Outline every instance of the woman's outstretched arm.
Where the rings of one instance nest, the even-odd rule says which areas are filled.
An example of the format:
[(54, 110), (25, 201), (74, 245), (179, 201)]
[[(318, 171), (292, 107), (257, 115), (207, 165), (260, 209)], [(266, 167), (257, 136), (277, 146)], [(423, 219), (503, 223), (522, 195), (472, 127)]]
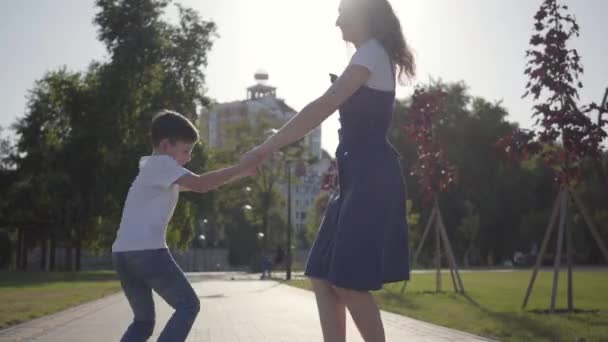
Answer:
[(329, 116), (334, 112), (356, 91), (367, 82), (370, 76), (370, 71), (365, 67), (358, 65), (349, 65), (343, 73), (329, 88), (324, 94), (304, 107), (300, 112), (279, 129), (279, 131), (267, 139), (264, 143), (253, 150), (263, 154), (269, 154), (301, 138), (317, 127)]

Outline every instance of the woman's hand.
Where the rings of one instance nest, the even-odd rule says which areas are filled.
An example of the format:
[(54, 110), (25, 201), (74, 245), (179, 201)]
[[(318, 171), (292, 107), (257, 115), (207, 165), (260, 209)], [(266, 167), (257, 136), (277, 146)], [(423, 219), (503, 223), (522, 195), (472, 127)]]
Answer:
[(267, 145), (262, 144), (247, 152), (240, 157), (238, 165), (246, 170), (250, 170), (255, 169), (265, 161), (272, 155), (273, 151)]

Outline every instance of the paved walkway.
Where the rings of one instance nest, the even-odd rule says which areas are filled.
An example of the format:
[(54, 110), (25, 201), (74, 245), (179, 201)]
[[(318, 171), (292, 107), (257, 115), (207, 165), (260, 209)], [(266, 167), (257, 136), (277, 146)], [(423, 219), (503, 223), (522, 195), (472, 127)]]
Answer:
[[(261, 281), (248, 277), (232, 280), (236, 276), (225, 274), (213, 276), (192, 284), (201, 299), (202, 308), (189, 337), (188, 341), (239, 342), (275, 341), (298, 342), (322, 341), (322, 337), (314, 297), (311, 292), (295, 288), (272, 281)], [(122, 294), (116, 294), (100, 300), (82, 305), (62, 312), (28, 322), (0, 332), (0, 341), (89, 342), (101, 342), (118, 341), (131, 319), (131, 313), (126, 300)], [(391, 313), (382, 312), (388, 341), (488, 341), (482, 338), (419, 321)], [(173, 310), (158, 297), (154, 297), (157, 304), (157, 325), (152, 340), (155, 340)], [(349, 316), (347, 336), (348, 341), (362, 341)], [(205, 276), (198, 275), (198, 279)]]

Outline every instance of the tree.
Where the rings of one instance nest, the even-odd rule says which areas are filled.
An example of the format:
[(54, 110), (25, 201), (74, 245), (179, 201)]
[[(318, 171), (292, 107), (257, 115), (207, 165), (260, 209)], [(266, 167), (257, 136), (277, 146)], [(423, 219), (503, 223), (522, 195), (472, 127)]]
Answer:
[[(559, 137), (564, 148), (559, 150), (544, 150), (544, 159), (547, 164), (557, 168), (556, 174), (560, 184), (567, 185), (575, 184), (582, 177), (579, 161), (587, 156), (597, 158), (600, 154), (602, 141), (607, 135), (602, 129), (607, 122), (598, 115), (598, 123), (594, 123), (586, 114), (594, 109), (601, 110), (595, 103), (580, 110), (578, 104), (578, 88), (584, 87), (578, 79), (583, 70), (577, 50), (567, 48), (568, 40), (579, 35), (580, 28), (571, 14), (565, 12), (569, 7), (559, 4), (557, 0), (544, 0), (540, 8), (534, 17), (536, 34), (530, 40), (531, 47), (526, 53), (528, 61), (525, 73), (530, 79), (526, 86), (524, 97), (532, 96), (535, 101), (533, 117), (542, 128), (538, 135), (541, 143), (554, 143)], [(546, 95), (546, 99), (540, 99), (542, 95)]]
[[(109, 62), (93, 62), (86, 73), (73, 73), (64, 68), (47, 73), (31, 90), (27, 114), (14, 124), (17, 140), (12, 158), (19, 177), (10, 189), (11, 202), (18, 209), (10, 211), (11, 217), (28, 226), (29, 235), (33, 241), (51, 239), (51, 266), (54, 262), (54, 246), (61, 241), (68, 250), (66, 268), (79, 268), (80, 250), (84, 247), (95, 250), (107, 250), (115, 234), (125, 194), (136, 173), (139, 157), (150, 153), (148, 130), (152, 116), (160, 109), (169, 108), (180, 111), (195, 122), (197, 109), (208, 103), (205, 93), (203, 68), (215, 34), (215, 24), (202, 20), (196, 11), (179, 6), (179, 22), (177, 26), (163, 21), (162, 14), (171, 1), (141, 0), (97, 0), (99, 11), (95, 18), (100, 40), (106, 44), (110, 57)], [(208, 201), (206, 196), (186, 197), (186, 201), (176, 208), (169, 240), (171, 247), (186, 247), (193, 237), (197, 214)], [(197, 146), (190, 166), (196, 171), (202, 169), (207, 162), (205, 146)], [(74, 261), (70, 252), (73, 247), (76, 251)], [(43, 251), (48, 244), (42, 242)]]
[[(234, 208), (241, 207), (246, 204), (252, 205), (246, 226), (250, 227), (255, 234), (251, 234), (249, 239), (236, 235), (241, 233), (246, 235), (250, 233), (240, 232), (238, 228), (226, 230), (228, 248), (236, 254), (241, 254), (248, 250), (248, 255), (233, 258), (242, 262), (251, 258), (258, 252), (268, 252), (278, 245), (283, 245), (286, 228), (285, 198), (280, 189), (286, 184), (285, 166), (286, 162), (295, 160), (305, 163), (311, 163), (315, 161), (307, 156), (303, 138), (285, 148), (259, 167), (256, 175), (240, 182), (234, 186), (230, 185), (218, 190), (215, 197), (216, 203), (226, 203), (226, 205), (216, 206), (214, 212), (226, 226), (234, 227), (244, 223), (239, 216), (234, 215)], [(221, 150), (215, 151), (215, 168), (234, 162), (240, 155), (258, 144), (283, 123), (273, 119), (263, 111), (250, 116), (255, 120), (244, 120), (231, 125), (225, 125), (222, 132), (223, 141)], [(258, 233), (261, 237), (258, 242)]]
[[(261, 247), (266, 249), (278, 241), (272, 239), (283, 229), (283, 225), (277, 226), (271, 226), (271, 216), (278, 211), (283, 198), (279, 188), (280, 183), (284, 176), (278, 157), (274, 156), (273, 158), (259, 167), (256, 175), (243, 180), (234, 186), (231, 185), (218, 190), (218, 200), (223, 196), (233, 196), (228, 193), (235, 191), (245, 201), (238, 201), (239, 205), (250, 204), (252, 208), (250, 217), (258, 232), (263, 234)], [(243, 121), (226, 127), (223, 133), (224, 141), (221, 150), (216, 152), (215, 167), (220, 167), (235, 162), (242, 154), (261, 142), (278, 123), (270, 120), (270, 116), (261, 114), (255, 122)], [(230, 208), (223, 208), (218, 214), (231, 217)]]
[[(28, 106), (29, 110), (25, 117), (17, 121), (13, 127), (19, 137), (13, 159), (17, 169), (18, 179), (15, 184), (14, 200), (20, 198), (30, 204), (22, 206), (24, 202), (19, 203), (11, 212), (12, 220), (29, 227), (18, 227), (21, 233), (27, 232), (29, 244), (22, 244), (26, 250), (39, 241), (43, 250), (46, 246), (46, 240), (60, 233), (66, 240), (76, 240), (79, 249), (80, 234), (79, 223), (86, 205), (85, 192), (90, 189), (79, 186), (78, 182), (86, 175), (88, 170), (80, 171), (81, 162), (86, 162), (89, 156), (82, 151), (81, 131), (77, 124), (88, 106), (88, 91), (79, 73), (71, 73), (64, 69), (49, 73), (37, 83), (35, 88), (31, 91)], [(65, 226), (63, 232), (57, 232), (56, 225), (61, 221)], [(79, 160), (69, 155), (80, 155)]]
[(467, 209), (467, 216), (463, 217), (458, 228), (461, 233), (467, 242), (468, 246), (463, 256), (463, 264), (465, 267), (469, 267), (471, 263), (470, 262), (471, 259), (479, 259), (480, 257), (479, 248), (476, 243), (480, 228), (480, 223), (479, 214), (476, 213), (474, 206), (470, 201), (465, 202), (465, 206)]
[[(450, 226), (459, 227), (472, 218), (466, 203), (470, 203), (479, 217), (479, 230), (474, 239), (457, 229), (447, 231), (459, 261), (469, 249), (472, 243), (479, 248), (480, 258), (475, 258), (478, 265), (488, 259), (509, 260), (515, 251), (530, 248), (529, 235), (542, 235), (542, 228), (528, 220), (525, 224), (522, 218), (551, 209), (544, 199), (551, 198), (554, 188), (549, 170), (543, 163), (510, 163), (496, 153), (495, 140), (516, 129), (516, 125), (506, 120), (508, 113), (500, 102), (493, 103), (483, 99), (469, 95), (465, 84), (461, 82), (447, 84), (440, 81), (432, 81), (427, 87), (431, 90), (438, 89), (446, 94), (446, 115), (433, 123), (445, 149), (445, 157), (458, 167), (458, 182), (439, 195), (442, 212)], [(399, 114), (409, 111), (413, 99), (408, 98), (399, 102), (396, 108), (390, 136), (391, 140), (402, 156), (403, 173), (407, 181), (409, 198), (413, 201), (413, 210), (418, 211), (425, 217), (430, 217), (430, 209), (424, 206), (422, 189), (413, 170), (416, 160), (416, 146), (404, 135), (400, 135), (394, 131), (406, 122), (407, 116)], [(410, 228), (410, 243), (424, 232), (416, 230), (424, 228), (419, 225)]]
[[(527, 67), (524, 72), (529, 78), (524, 97), (531, 95), (535, 102), (533, 116), (541, 126), (538, 134), (540, 143), (548, 145), (556, 145), (557, 139), (561, 140), (561, 146), (541, 149), (545, 163), (555, 169), (556, 180), (560, 188), (549, 223), (525, 297), (523, 307), (527, 305), (530, 294), (553, 228), (559, 215), (557, 242), (555, 256), (552, 295), (549, 312), (553, 313), (555, 308), (558, 280), (564, 237), (565, 233), (568, 273), (568, 311), (573, 311), (572, 274), (573, 255), (572, 228), (566, 217), (571, 198), (608, 262), (608, 252), (594, 224), (578, 196), (572, 189), (583, 180), (582, 163), (586, 158), (599, 159), (601, 152), (601, 142), (607, 135), (603, 128), (607, 122), (600, 117), (603, 109), (594, 104), (579, 109), (577, 102), (578, 98), (578, 88), (584, 87), (578, 78), (583, 71), (577, 50), (568, 48), (568, 41), (573, 37), (579, 36), (579, 27), (574, 17), (566, 12), (569, 8), (555, 0), (544, 0), (534, 17), (536, 32), (530, 40), (531, 47), (526, 53), (528, 60)], [(594, 110), (598, 111), (598, 122), (594, 123), (586, 114)], [(532, 139), (533, 133), (523, 138), (525, 146), (525, 138)]]
[(318, 195), (314, 202), (314, 204), (310, 210), (307, 216), (307, 220), (306, 227), (303, 239), (305, 241), (309, 244), (313, 243), (316, 237), (322, 221), (323, 216), (327, 207), (329, 199), (331, 195), (331, 191), (335, 191), (335, 188), (329, 191), (324, 190)]
[[(10, 203), (7, 195), (13, 185), (16, 174), (14, 168), (11, 158), (13, 154), (11, 140), (7, 137), (4, 136), (4, 130), (0, 125), (0, 192), (5, 195), (0, 200), (0, 217), (4, 218), (7, 217), (7, 208)], [(9, 223), (0, 221), (0, 269), (6, 268), (10, 262), (13, 247), (8, 232), (1, 230)]]
[[(428, 89), (423, 86), (418, 86), (414, 92), (407, 114), (406, 124), (402, 127), (404, 132), (417, 146), (417, 161), (412, 172), (418, 176), (423, 195), (423, 201), (428, 205), (432, 206), (431, 213), (413, 258), (413, 262), (417, 263), (421, 249), (430, 230), (434, 227), (435, 239), (436, 291), (441, 291), (441, 246), (443, 245), (447, 258), (454, 287), (454, 291), (464, 293), (464, 288), (458, 270), (456, 261), (444, 223), (438, 200), (439, 193), (447, 191), (448, 186), (456, 182), (456, 168), (448, 161), (441, 136), (436, 124), (444, 124), (444, 118), (446, 114), (448, 94), (441, 89)], [(405, 291), (406, 283), (404, 282), (401, 292)]]
[[(103, 150), (110, 151), (104, 164), (104, 174), (113, 176), (113, 182), (109, 185), (111, 196), (108, 200), (109, 215), (116, 221), (126, 191), (137, 170), (137, 161), (141, 155), (148, 154), (150, 149), (148, 136), (149, 122), (158, 109), (169, 108), (180, 112), (190, 118), (193, 122), (197, 122), (197, 109), (209, 103), (204, 90), (205, 81), (202, 69), (207, 65), (207, 53), (211, 48), (216, 29), (214, 22), (203, 21), (196, 11), (178, 5), (179, 25), (172, 25), (162, 20), (161, 16), (171, 1), (146, 0), (124, 0), (120, 1), (98, 0), (97, 4), (100, 10), (95, 19), (99, 27), (99, 39), (105, 43), (111, 58), (111, 62), (99, 68), (98, 108), (102, 111), (104, 133), (100, 139)], [(197, 215), (202, 207), (209, 205), (209, 195), (185, 196), (186, 203), (177, 207), (174, 214), (175, 222), (185, 222), (190, 214)], [(206, 148), (202, 144), (193, 151), (193, 159), (189, 166), (197, 172), (207, 168)], [(191, 220), (189, 224), (173, 227), (188, 230), (178, 234), (181, 242), (171, 246), (186, 247), (194, 234)], [(108, 98), (113, 99), (112, 103), (105, 103)]]

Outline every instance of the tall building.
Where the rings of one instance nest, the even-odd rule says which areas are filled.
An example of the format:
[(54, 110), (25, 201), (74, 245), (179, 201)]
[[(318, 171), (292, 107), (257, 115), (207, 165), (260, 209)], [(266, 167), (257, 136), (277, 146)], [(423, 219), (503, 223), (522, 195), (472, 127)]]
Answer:
[[(306, 228), (309, 213), (315, 204), (315, 200), (321, 192), (321, 185), (323, 174), (329, 169), (332, 158), (324, 151), (322, 151), (322, 157), (314, 164), (307, 167), (306, 172), (302, 174), (298, 174), (297, 166), (293, 167), (294, 176), (298, 180), (291, 185), (292, 203), (292, 223), (296, 232), (298, 232)], [(281, 184), (282, 193), (286, 195), (287, 191), (287, 184)]]
[[(246, 99), (242, 100), (216, 104), (201, 114), (201, 124), (206, 135), (210, 148), (229, 148), (228, 144), (231, 126), (246, 120), (253, 125), (261, 118), (270, 122), (278, 128), (298, 113), (282, 99), (277, 97), (276, 87), (268, 85), (269, 76), (266, 72), (260, 71), (254, 75), (255, 84), (246, 88)], [(319, 127), (305, 137), (304, 142), (308, 156), (315, 158), (317, 162), (306, 167), (304, 171), (294, 172), (294, 178), (298, 179), (292, 183), (292, 205), (291, 220), (296, 232), (305, 228), (308, 217), (308, 212), (312, 207), (316, 198), (320, 192), (321, 176), (329, 167), (331, 157), (321, 149), (321, 128)], [(280, 184), (281, 191), (287, 198), (287, 184)]]

